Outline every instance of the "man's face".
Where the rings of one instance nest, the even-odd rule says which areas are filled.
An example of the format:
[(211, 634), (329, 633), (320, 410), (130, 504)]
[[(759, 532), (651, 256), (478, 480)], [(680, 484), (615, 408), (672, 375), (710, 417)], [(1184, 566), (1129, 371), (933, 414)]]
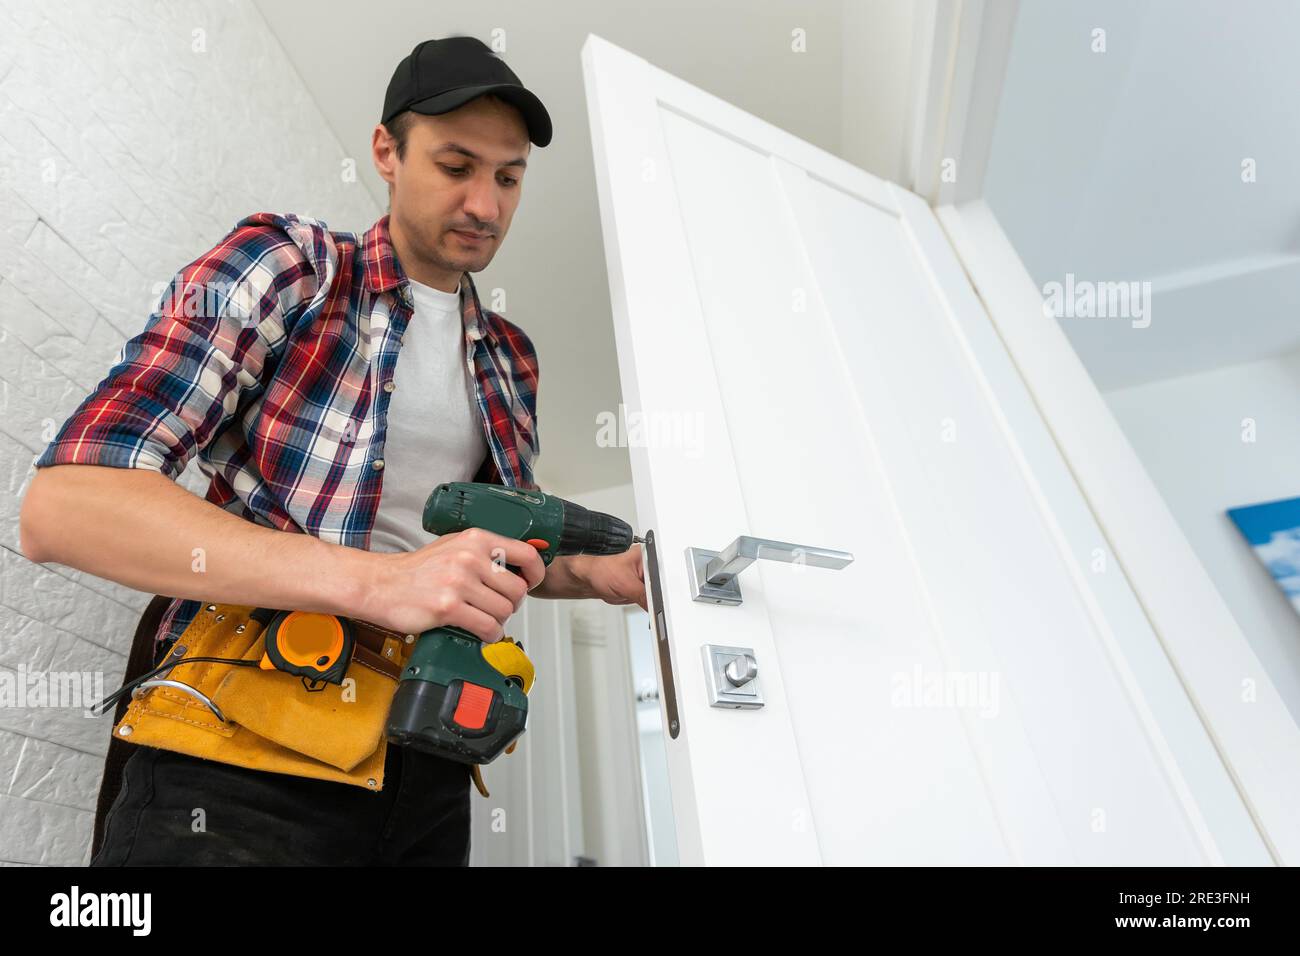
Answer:
[(390, 223), (400, 230), (416, 263), (403, 263), (411, 274), (428, 271), (458, 274), (463, 271), (476, 272), (486, 268), (503, 241), (521, 197), (525, 160), (531, 147), (524, 119), (512, 105), (480, 97), (449, 113), (433, 116), (417, 115), (409, 131), (403, 158), (399, 161), (382, 126), (376, 130), (373, 149), (377, 170), (392, 185)]

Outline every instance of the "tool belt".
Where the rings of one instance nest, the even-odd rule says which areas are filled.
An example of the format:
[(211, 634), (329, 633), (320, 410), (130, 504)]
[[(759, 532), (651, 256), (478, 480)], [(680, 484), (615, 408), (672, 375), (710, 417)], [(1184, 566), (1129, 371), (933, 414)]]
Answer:
[[(348, 618), (355, 638), (343, 683), (314, 682), (278, 669), (213, 662), (182, 663), (136, 688), (127, 709), (113, 729), (117, 739), (253, 769), (346, 783), (377, 792), (383, 788), (387, 746), (385, 724), (402, 669), (416, 638)], [(256, 607), (206, 603), (175, 642), (167, 661), (213, 657), (260, 661), (265, 651), (264, 632), (271, 612)], [(477, 764), (470, 771), (481, 794), (488, 796)]]

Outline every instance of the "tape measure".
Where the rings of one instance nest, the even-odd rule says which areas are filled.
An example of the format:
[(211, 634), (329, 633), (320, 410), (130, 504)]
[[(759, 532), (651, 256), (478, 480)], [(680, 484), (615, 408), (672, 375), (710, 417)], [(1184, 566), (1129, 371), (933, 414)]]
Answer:
[(341, 684), (352, 656), (355, 639), (351, 621), (335, 615), (313, 612), (277, 611), (266, 628), (264, 653), (259, 665), (264, 670), (276, 669), (300, 676), (311, 683), (322, 682)]

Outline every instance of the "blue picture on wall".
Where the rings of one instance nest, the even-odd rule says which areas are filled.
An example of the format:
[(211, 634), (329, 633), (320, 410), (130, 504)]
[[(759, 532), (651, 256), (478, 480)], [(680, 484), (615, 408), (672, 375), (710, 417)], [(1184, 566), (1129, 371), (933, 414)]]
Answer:
[(1228, 514), (1282, 589), (1295, 609), (1300, 613), (1300, 497), (1227, 510)]

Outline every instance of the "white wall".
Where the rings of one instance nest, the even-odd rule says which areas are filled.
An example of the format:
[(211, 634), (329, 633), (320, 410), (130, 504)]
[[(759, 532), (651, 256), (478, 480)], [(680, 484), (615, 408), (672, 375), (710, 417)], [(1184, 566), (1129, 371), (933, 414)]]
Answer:
[[(0, 680), (16, 680), (20, 669), (98, 672), (107, 692), (119, 683), (130, 638), (148, 596), (53, 564), (35, 565), (18, 552), (18, 512), (34, 461), (63, 420), (112, 367), (125, 340), (141, 330), (162, 284), (250, 213), (269, 210), (316, 216), (336, 229), (363, 230), (383, 212), (357, 182), (344, 178), (343, 151), (256, 10), (245, 0), (219, 4), (68, 0), (50, 5), (0, 0), (0, 471), (7, 485), (0, 511)], [(111, 720), (83, 718), (80, 708), (0, 708), (0, 864), (76, 865), (88, 861), (94, 807)], [(202, 493), (193, 463), (181, 483)]]
[[(571, 602), (571, 617), (575, 699), (573, 713), (577, 724), (582, 800), (582, 828), (586, 854), (605, 866), (643, 865), (649, 860), (642, 791), (634, 689), (631, 673), (631, 652), (625, 627), (625, 609), (592, 600)], [(644, 536), (645, 529), (637, 522), (631, 483), (584, 493), (568, 494), (556, 492), (587, 508), (615, 515), (631, 523), (636, 533)]]
[(575, 714), (575, 672), (569, 608), (570, 602), (530, 597), (506, 624), (505, 633), (520, 643), (535, 667), (536, 679), (528, 694), (529, 708), (526, 729), (511, 752), (480, 768), (488, 795), (487, 799), (471, 787), (471, 866), (569, 866), (586, 853), (583, 837), (583, 794), (580, 782), (579, 724)]
[(912, 79), (915, 20), (919, 6), (910, 0), (845, 0), (840, 35), (842, 68), (841, 145), (836, 155), (882, 178), (905, 183), (908, 175), (906, 156), (911, 127), (909, 85)]
[[(1300, 429), (1297, 425), (1297, 410), (1300, 406), (1300, 351), (1283, 356), (1104, 393), (1106, 398), (1129, 439), (1293, 715), (1300, 722), (1300, 618), (1225, 513), (1228, 508), (1300, 495)], [(1255, 421), (1255, 441), (1243, 441), (1244, 419)]]

